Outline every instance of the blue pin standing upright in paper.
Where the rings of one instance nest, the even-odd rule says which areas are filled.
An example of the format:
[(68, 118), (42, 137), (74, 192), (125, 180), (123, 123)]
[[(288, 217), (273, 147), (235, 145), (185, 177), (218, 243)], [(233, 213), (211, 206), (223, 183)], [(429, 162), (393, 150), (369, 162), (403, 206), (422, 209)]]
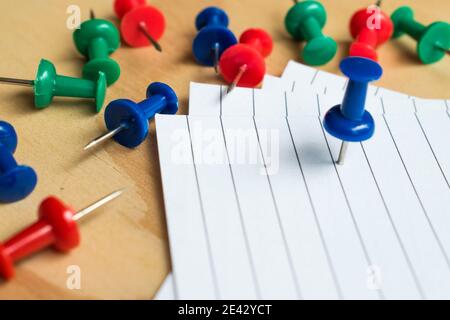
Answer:
[(12, 203), (26, 198), (34, 189), (37, 183), (37, 176), (35, 172), (31, 167), (20, 165), (18, 165), (13, 155), (17, 147), (18, 141), (16, 132), (11, 124), (0, 120), (0, 203)]
[(213, 66), (217, 74), (219, 58), (226, 49), (233, 45), (237, 44), (237, 40), (234, 34), (228, 29), (229, 21), (227, 14), (222, 9), (215, 7), (208, 7), (199, 13), (195, 22), (197, 30), (199, 31), (193, 42), (193, 52), (196, 59), (200, 64), (208, 66)]
[(380, 65), (376, 62), (367, 58), (355, 57), (350, 57), (343, 60), (340, 65), (340, 69), (349, 79), (344, 98), (342, 104), (332, 107), (326, 114), (323, 121), (325, 130), (331, 135), (343, 141), (341, 147), (337, 163), (343, 165), (346, 151), (348, 146), (348, 142), (359, 142), (367, 140), (373, 136), (375, 128), (374, 120), (370, 113), (365, 110), (365, 105), (368, 86), (369, 82), (379, 79), (382, 75), (383, 71)]
[(156, 82), (149, 85), (147, 89), (147, 98), (141, 102), (137, 103), (127, 99), (121, 99), (111, 102), (107, 107), (104, 115), (106, 126), (109, 131), (105, 134), (95, 139), (85, 146), (84, 150), (87, 150), (104, 141), (112, 138), (120, 144), (128, 148), (134, 148), (141, 144), (148, 135), (149, 127), (149, 121), (157, 114), (176, 114), (178, 110), (178, 99), (176, 94), (167, 84)]

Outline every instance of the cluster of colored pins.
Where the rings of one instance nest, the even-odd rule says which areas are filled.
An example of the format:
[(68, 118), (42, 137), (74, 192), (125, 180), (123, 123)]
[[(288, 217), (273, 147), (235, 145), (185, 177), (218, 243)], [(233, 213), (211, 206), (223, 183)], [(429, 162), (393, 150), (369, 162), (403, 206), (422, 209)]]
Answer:
[(35, 172), (31, 167), (20, 165), (18, 165), (13, 155), (17, 147), (18, 141), (16, 132), (12, 125), (4, 121), (0, 121), (0, 203), (12, 203), (26, 198), (34, 189), (37, 183), (37, 176)]
[(103, 198), (84, 209), (78, 212), (74, 212), (71, 208), (55, 197), (50, 197), (44, 200), (39, 207), (38, 216), (38, 221), (9, 239), (0, 245), (0, 277), (6, 280), (13, 278), (15, 274), (14, 264), (21, 260), (34, 254), (50, 246), (61, 252), (67, 252), (78, 246), (80, 242), (80, 234), (78, 226), (78, 222), (95, 210), (121, 195), (124, 191), (120, 190), (113, 193)]
[(194, 56), (198, 62), (202, 65), (213, 67), (217, 73), (221, 73), (225, 81), (230, 84), (228, 91), (229, 93), (237, 86), (254, 87), (260, 84), (263, 79), (266, 70), (264, 58), (268, 56), (271, 52), (273, 47), (273, 43), (269, 34), (261, 29), (250, 29), (243, 33), (240, 38), (238, 43), (236, 38), (232, 31), (228, 29), (229, 19), (226, 13), (222, 9), (215, 7), (208, 7), (200, 12), (197, 16), (195, 23), (198, 33), (194, 39), (193, 44), (193, 50)]
[(142, 47), (152, 45), (157, 50), (161, 52), (162, 49), (158, 41), (162, 36), (165, 30), (165, 19), (161, 11), (154, 7), (147, 5), (145, 0), (115, 0), (114, 5), (114, 9), (117, 16), (121, 21), (120, 28), (123, 40), (131, 47)]

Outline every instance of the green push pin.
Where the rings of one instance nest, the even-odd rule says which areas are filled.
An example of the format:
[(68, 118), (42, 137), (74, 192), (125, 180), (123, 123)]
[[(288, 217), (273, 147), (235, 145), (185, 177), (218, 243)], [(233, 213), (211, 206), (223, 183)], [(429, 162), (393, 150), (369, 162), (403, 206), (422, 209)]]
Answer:
[(443, 22), (436, 22), (426, 26), (414, 20), (414, 13), (412, 9), (406, 5), (397, 9), (391, 16), (394, 26), (394, 31), (393, 38), (397, 38), (406, 33), (417, 41), (417, 53), (421, 61), (425, 64), (429, 64), (434, 63), (440, 60), (447, 54), (449, 54), (450, 44), (450, 24)]
[(331, 38), (326, 36), (322, 33), (322, 29), (326, 23), (327, 15), (324, 7), (318, 1), (307, 1), (297, 2), (296, 0), (294, 5), (287, 14), (285, 20), (285, 27), (294, 39), (307, 42), (303, 50), (303, 58), (304, 62), (310, 65), (323, 65), (330, 61), (335, 55), (337, 51), (337, 43)]
[(95, 99), (96, 111), (99, 112), (102, 108), (105, 99), (106, 89), (106, 78), (103, 72), (98, 72), (96, 81), (69, 77), (57, 75), (54, 65), (49, 61), (42, 59), (39, 65), (35, 80), (26, 80), (11, 78), (6, 78), (0, 77), (0, 83), (5, 83), (15, 85), (20, 85), (32, 87), (34, 88), (34, 97), (35, 105), (38, 109), (42, 109), (50, 105), (55, 96), (90, 98)]
[(79, 29), (74, 32), (73, 37), (77, 50), (83, 55), (89, 59), (83, 69), (83, 78), (94, 80), (98, 77), (98, 72), (103, 72), (106, 76), (108, 86), (117, 81), (120, 75), (120, 67), (118, 63), (110, 58), (109, 55), (116, 51), (120, 45), (120, 35), (118, 30), (111, 22), (96, 18), (91, 10), (91, 19), (81, 24)]

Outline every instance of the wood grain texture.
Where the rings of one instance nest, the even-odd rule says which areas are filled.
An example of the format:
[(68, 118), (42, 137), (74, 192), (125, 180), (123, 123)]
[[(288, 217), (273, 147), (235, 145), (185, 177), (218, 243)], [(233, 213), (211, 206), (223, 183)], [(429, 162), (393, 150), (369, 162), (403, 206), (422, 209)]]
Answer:
[[(0, 282), (0, 299), (149, 299), (154, 295), (170, 269), (170, 264), (155, 133), (153, 127), (148, 140), (135, 150), (129, 150), (111, 142), (87, 154), (81, 150), (89, 140), (104, 131), (103, 115), (95, 115), (90, 101), (67, 99), (56, 99), (54, 105), (40, 112), (33, 108), (32, 94), (28, 88), (0, 86), (0, 118), (12, 123), (18, 132), (20, 142), (16, 155), (18, 162), (33, 166), (39, 175), (39, 183), (34, 193), (24, 201), (10, 205), (0, 205), (0, 239), (4, 239), (35, 220), (37, 208), (41, 200), (48, 195), (56, 195), (78, 209), (115, 189), (128, 187), (126, 194), (97, 213), (95, 217), (82, 224), (82, 244), (77, 250), (65, 255), (48, 250), (18, 264), (16, 279), (9, 283)], [(180, 96), (181, 114), (187, 113), (189, 81), (221, 83), (211, 69), (200, 67), (194, 62), (191, 51), (191, 43), (195, 33), (193, 20), (200, 9), (209, 5), (217, 5), (227, 10), (231, 19), (231, 28), (238, 35), (248, 27), (264, 27), (271, 33), (275, 42), (275, 49), (268, 61), (268, 73), (279, 76), (289, 59), (298, 59), (300, 45), (290, 39), (284, 28), (283, 19), (292, 2), (268, 0), (219, 0), (215, 1), (195, 0), (151, 0), (152, 4), (160, 8), (167, 17), (168, 28), (161, 42), (164, 50), (162, 55), (150, 48), (134, 49), (124, 46), (112, 56), (121, 65), (122, 75), (118, 82), (108, 90), (107, 101), (125, 97), (135, 100), (142, 100), (149, 82), (160, 81), (170, 84)], [(109, 19), (118, 24), (112, 9), (112, 0), (23, 0), (19, 1), (0, 1), (1, 56), (0, 75), (33, 79), (40, 59), (46, 58), (54, 62), (60, 74), (80, 76), (84, 60), (75, 50), (72, 40), (72, 32), (66, 28), (67, 7), (72, 4), (80, 5), (84, 19), (88, 19), (90, 7), (95, 10), (97, 17)], [(385, 71), (381, 86), (419, 96), (433, 98), (448, 98), (450, 59), (446, 58), (439, 63), (429, 66), (420, 65), (415, 55), (414, 42), (406, 37), (386, 44), (379, 52)], [(343, 0), (337, 1), (323, 1), (328, 11), (329, 21), (324, 32), (334, 37), (340, 44), (339, 57), (346, 55), (350, 39), (348, 24), (351, 14), (361, 6), (369, 5), (370, 1)], [(450, 9), (450, 2), (446, 0), (384, 0), (383, 8), (390, 14), (398, 5), (409, 4), (416, 9), (418, 19), (426, 23), (436, 20), (447, 20)], [(81, 290), (68, 290), (66, 268), (71, 265), (81, 266)], [(324, 69), (338, 74), (338, 56)]]

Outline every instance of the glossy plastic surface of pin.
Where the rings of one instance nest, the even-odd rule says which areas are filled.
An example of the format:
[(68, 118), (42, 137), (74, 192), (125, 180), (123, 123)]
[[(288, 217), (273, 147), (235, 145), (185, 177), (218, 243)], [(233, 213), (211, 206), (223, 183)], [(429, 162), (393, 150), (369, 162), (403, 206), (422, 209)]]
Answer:
[(355, 40), (350, 47), (350, 56), (356, 56), (365, 57), (377, 61), (378, 57), (376, 50), (379, 46), (388, 41), (391, 37), (393, 33), (393, 24), (389, 16), (385, 14), (377, 7), (373, 6), (373, 11), (365, 8), (359, 10), (352, 16), (350, 24), (350, 31), (352, 36)]
[(17, 147), (18, 141), (16, 132), (11, 124), (0, 120), (0, 203), (11, 203), (19, 201), (27, 197), (34, 190), (37, 183), (37, 176), (35, 172), (31, 167), (20, 165), (18, 165), (13, 155)]
[(146, 4), (146, 0), (115, 0), (114, 3), (114, 10), (116, 14), (119, 19), (122, 19), (125, 14), (130, 11), (138, 7), (145, 6)]
[(214, 66), (215, 61), (213, 52), (215, 47), (218, 47), (219, 55), (218, 53), (219, 58), (226, 49), (237, 43), (237, 40), (233, 33), (228, 29), (229, 21), (227, 14), (222, 9), (215, 7), (208, 7), (199, 13), (196, 19), (195, 24), (198, 31), (199, 31), (193, 42), (193, 52), (196, 59), (200, 64), (207, 66)]
[(341, 70), (349, 79), (345, 95), (342, 104), (335, 106), (328, 111), (324, 118), (324, 127), (327, 132), (333, 136), (341, 140), (351, 142), (358, 142), (370, 139), (374, 135), (375, 126), (373, 118), (368, 111), (365, 110), (365, 104), (368, 86), (369, 82), (379, 79), (382, 75), (382, 68), (378, 63), (370, 59), (359, 57), (350, 57), (343, 60), (340, 65)]
[(414, 19), (414, 12), (410, 7), (406, 6), (397, 9), (391, 16), (394, 26), (394, 31), (393, 38), (398, 38), (406, 33), (407, 34), (417, 41), (417, 53), (420, 60), (425, 64), (430, 64), (440, 61), (447, 53), (450, 48), (450, 24), (445, 22), (435, 22), (427, 26), (425, 26)]
[(78, 29), (73, 33), (73, 37), (77, 50), (83, 55), (89, 59), (83, 68), (83, 77), (97, 82), (99, 72), (103, 72), (106, 76), (107, 84), (110, 85), (117, 81), (120, 76), (120, 67), (118, 63), (109, 57), (113, 53), (120, 47), (120, 37), (119, 32), (115, 26), (109, 21), (98, 19), (92, 19), (82, 23)]
[(102, 108), (105, 99), (106, 91), (106, 78), (103, 72), (99, 72), (97, 81), (69, 77), (57, 75), (54, 65), (50, 61), (42, 59), (39, 65), (35, 81), (34, 82), (35, 106), (40, 109), (48, 107), (56, 96), (90, 98), (95, 99), (96, 111), (99, 112)]
[(227, 49), (220, 58), (220, 70), (226, 82), (231, 83), (239, 72), (240, 68), (244, 65), (246, 65), (246, 71), (245, 71), (237, 84), (238, 86), (249, 87), (254, 87), (260, 84), (262, 81), (266, 72), (265, 58), (270, 55), (273, 49), (273, 42), (271, 36), (264, 30), (255, 28), (246, 30), (240, 37), (239, 43)]
[(39, 218), (37, 222), (17, 234), (2, 244), (0, 244), (0, 276), (7, 280), (11, 279), (15, 274), (14, 267), (15, 263), (24, 258), (49, 246), (52, 246), (59, 251), (66, 252), (78, 246), (80, 242), (80, 236), (77, 223), (73, 219), (74, 211), (58, 199), (54, 197), (49, 197), (41, 203), (39, 210)]
[(121, 20), (120, 28), (122, 37), (126, 44), (132, 47), (143, 47), (151, 45), (151, 43), (145, 34), (142, 29), (144, 27), (150, 36), (157, 41), (163, 36), (166, 24), (164, 15), (160, 10), (155, 7), (147, 5), (145, 0), (115, 0), (114, 7), (116, 14)]
[(134, 148), (141, 144), (148, 135), (149, 126), (149, 122), (157, 113), (166, 114), (175, 114), (178, 110), (178, 99), (176, 93), (166, 84), (155, 82), (148, 87), (146, 94), (147, 98), (141, 102), (137, 103), (127, 99), (121, 99), (111, 102), (105, 110), (105, 122), (108, 129), (113, 130), (123, 125), (125, 128), (114, 136), (115, 141), (128, 148)]
[(326, 36), (321, 32), (326, 23), (327, 19), (326, 11), (322, 4), (316, 1), (311, 1), (306, 1), (298, 2), (290, 9), (285, 18), (285, 27), (294, 39), (301, 41), (306, 41), (306, 45), (303, 49), (302, 56), (304, 62), (310, 65), (323, 65), (330, 61), (335, 55), (337, 51), (337, 43), (331, 38)]

